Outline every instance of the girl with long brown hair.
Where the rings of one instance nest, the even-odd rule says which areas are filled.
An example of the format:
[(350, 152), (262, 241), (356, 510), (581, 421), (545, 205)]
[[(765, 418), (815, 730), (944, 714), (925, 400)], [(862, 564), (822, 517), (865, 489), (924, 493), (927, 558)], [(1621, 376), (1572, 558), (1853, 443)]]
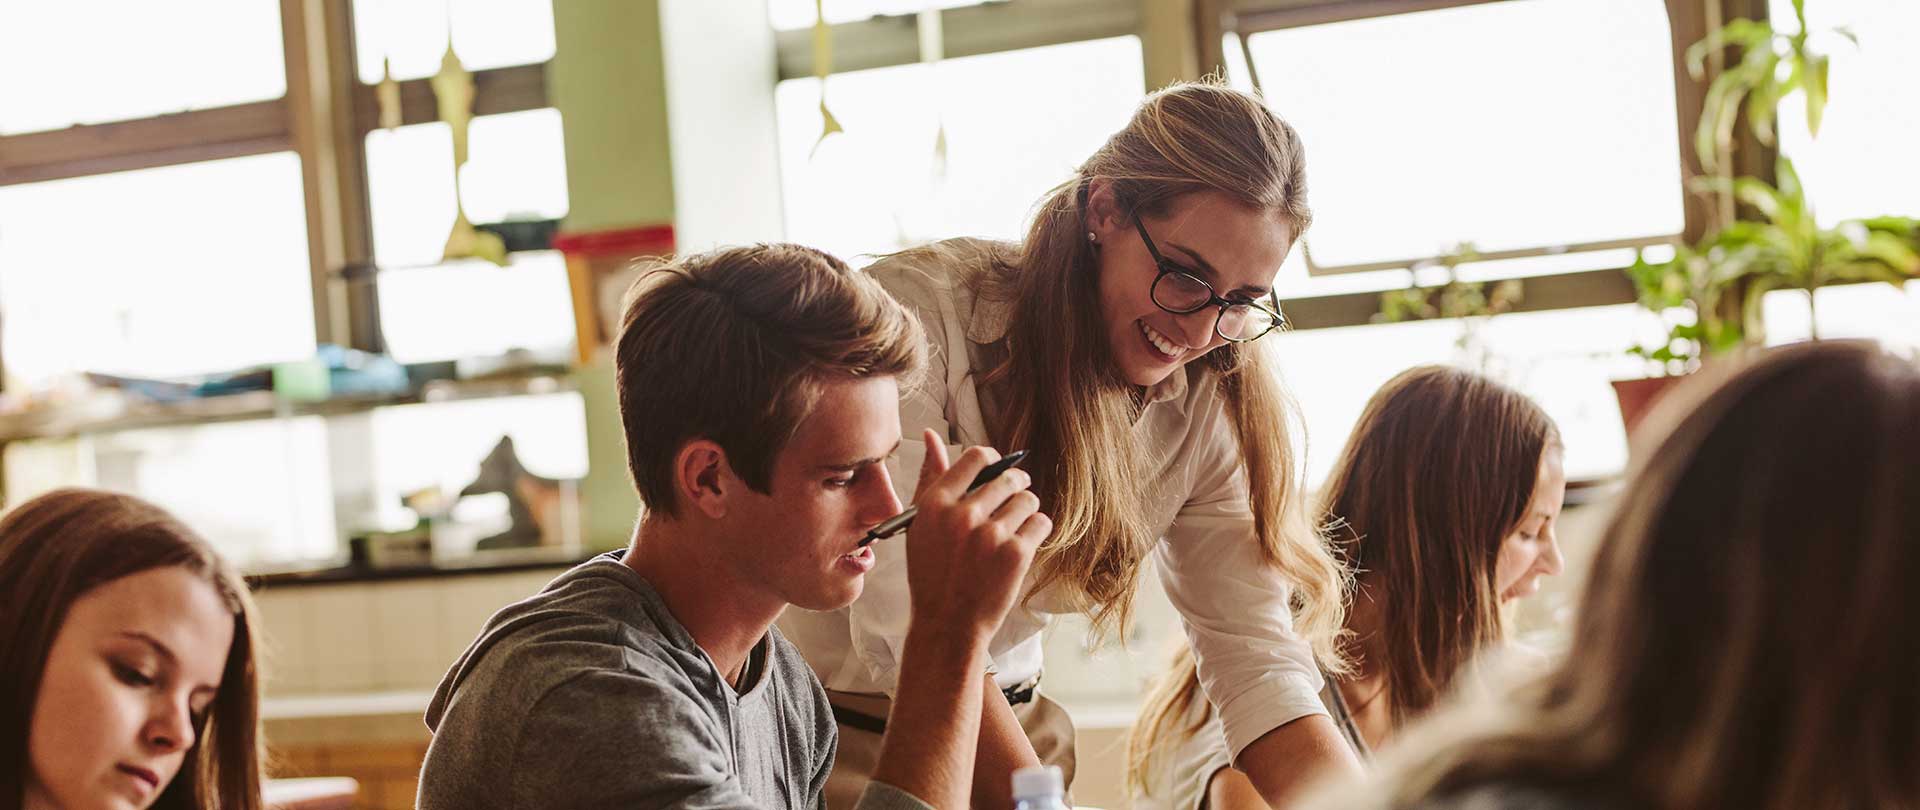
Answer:
[[(1271, 286), (1288, 251), (1310, 222), (1301, 139), (1257, 98), (1216, 83), (1179, 84), (1149, 96), (1129, 123), (1042, 201), (1027, 234), (1019, 244), (957, 239), (883, 258), (870, 272), (923, 320), (932, 346), (931, 379), (901, 405), (905, 433), (931, 428), (954, 444), (1028, 450), (1033, 485), (1057, 528), (1037, 556), (1027, 593), (994, 639), (973, 793), (974, 806), (1005, 804), (1012, 770), (1043, 761), (1071, 769), (1073, 729), (1063, 710), (1036, 691), (1041, 670), (1041, 632), (1055, 614), (1086, 612), (1103, 632), (1122, 627), (1149, 552), (1198, 652), (1200, 677), (1221, 713), (1231, 751), (1265, 794), (1279, 798), (1316, 770), (1355, 766), (1320, 700), (1319, 660), (1332, 660), (1343, 607), (1343, 573), (1300, 503), (1291, 412), (1258, 340), (1284, 324)], [(903, 544), (882, 541), (863, 596), (847, 609), (823, 613), (789, 612), (781, 626), (822, 677), (840, 721), (840, 749), (826, 799), (836, 809), (857, 796), (883, 732), (908, 618)], [(892, 468), (897, 486), (910, 493), (920, 451), (906, 446)]]
[[(1536, 590), (1538, 579), (1561, 570), (1555, 525), (1566, 490), (1557, 428), (1535, 402), (1515, 390), (1476, 373), (1444, 366), (1424, 366), (1405, 371), (1384, 385), (1369, 401), (1322, 494), (1321, 518), (1356, 578), (1356, 592), (1343, 641), (1351, 671), (1329, 676), (1322, 696), (1347, 739), (1364, 760), (1405, 722), (1424, 711), (1460, 677), (1475, 657), (1506, 641), (1503, 606)], [(1184, 648), (1145, 706), (1129, 741), (1129, 769), (1136, 810), (1264, 810), (1265, 804), (1240, 773), (1231, 770), (1216, 714), (1202, 697), (1191, 651)]]
[(0, 704), (0, 810), (81, 810), (85, 808), (188, 810), (261, 810), (255, 611), (243, 582), (202, 538), (158, 507), (129, 495), (67, 488), (30, 500), (0, 519)]
[(1576, 654), (1493, 699), (1439, 712), (1408, 734), (1370, 787), (1344, 786), (1315, 807), (1750, 809), (1920, 808), (1920, 599), (1912, 588), (1920, 573), (1920, 368), (1867, 343), (1821, 342), (1771, 350), (1756, 361), (1707, 372), (1662, 402), (1643, 429), (1628, 485), (1605, 529), (1570, 636)]

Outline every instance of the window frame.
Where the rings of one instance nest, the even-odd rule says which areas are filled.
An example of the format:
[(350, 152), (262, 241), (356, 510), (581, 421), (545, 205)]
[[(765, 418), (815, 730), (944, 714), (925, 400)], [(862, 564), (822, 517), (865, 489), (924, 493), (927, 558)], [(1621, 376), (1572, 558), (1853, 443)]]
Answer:
[[(1253, 74), (1247, 39), (1255, 33), (1291, 28), (1509, 1), (1505, 0), (1195, 0), (1201, 7), (1198, 46), (1205, 62), (1225, 65), (1224, 44), (1228, 36), (1238, 43)], [(1767, 20), (1766, 0), (1662, 0), (1669, 19), (1671, 64), (1676, 106), (1675, 154), (1683, 178), (1699, 176), (1702, 170), (1691, 146), (1707, 86), (1721, 68), (1721, 54), (1711, 55), (1705, 76), (1697, 81), (1688, 70), (1685, 54), (1689, 46), (1734, 17)], [(1637, 296), (1622, 267), (1529, 276), (1519, 279), (1525, 291), (1517, 311), (1538, 311), (1636, 302)], [(1684, 229), (1677, 234), (1583, 244), (1488, 252), (1481, 257), (1489, 261), (1697, 241), (1709, 228), (1711, 201), (1686, 191), (1681, 189)], [(1349, 293), (1296, 299), (1288, 304), (1299, 329), (1367, 324), (1378, 310), (1377, 293)], [(1773, 149), (1742, 133), (1736, 150), (1738, 173), (1770, 178)], [(1316, 266), (1306, 255), (1310, 275), (1319, 276), (1387, 269), (1408, 269), (1440, 260), (1440, 256), (1327, 267)]]
[[(313, 311), (317, 342), (360, 347), (370, 344), (370, 317), (356, 311), (336, 278), (344, 269), (372, 264), (370, 204), (367, 193), (365, 136), (380, 126), (377, 89), (358, 78), (353, 31), (353, 0), (279, 0), (287, 91), (282, 98), (0, 137), (0, 186), (55, 180), (287, 151), (295, 152), (301, 161)], [(476, 117), (549, 107), (546, 77), (550, 61), (474, 71)], [(399, 81), (402, 124), (428, 123), (439, 118), (429, 78)]]
[[(1149, 90), (1177, 79), (1192, 79), (1225, 69), (1224, 38), (1231, 35), (1244, 51), (1247, 37), (1258, 32), (1499, 2), (1508, 0), (991, 0), (982, 4), (940, 11), (944, 57), (970, 56), (1123, 35), (1140, 37)], [(1705, 77), (1696, 81), (1687, 70), (1685, 50), (1732, 17), (1766, 20), (1767, 0), (1661, 0), (1668, 14), (1677, 121), (1673, 148), (1684, 178), (1702, 173), (1690, 145), (1708, 84), (1720, 68), (1720, 54), (1710, 57)], [(920, 60), (917, 15), (881, 15), (864, 20), (827, 25), (834, 73), (913, 63)], [(1620, 267), (1529, 276), (1520, 280), (1526, 290), (1518, 311), (1534, 311), (1628, 303), (1637, 300), (1631, 284)], [(1666, 245), (1698, 240), (1708, 229), (1713, 201), (1680, 189), (1685, 227), (1680, 233), (1589, 243), (1486, 252), (1482, 259), (1495, 260)], [(1368, 324), (1379, 309), (1378, 293), (1362, 292), (1293, 298), (1286, 303), (1296, 329)], [(813, 75), (813, 29), (775, 31), (778, 70), (774, 82)], [(1742, 134), (1734, 172), (1770, 178), (1773, 149)], [(1438, 255), (1331, 267), (1316, 266), (1305, 255), (1312, 276), (1417, 267), (1438, 260)]]

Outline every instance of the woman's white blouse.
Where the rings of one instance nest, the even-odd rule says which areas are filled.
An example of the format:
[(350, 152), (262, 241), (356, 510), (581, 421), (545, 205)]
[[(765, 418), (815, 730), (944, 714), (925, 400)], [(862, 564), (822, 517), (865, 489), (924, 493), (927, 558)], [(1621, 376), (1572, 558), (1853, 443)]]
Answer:
[[(1153, 552), (1164, 589), (1180, 616), (1198, 661), (1201, 684), (1218, 714), (1233, 756), (1271, 729), (1306, 715), (1327, 713), (1318, 694), (1323, 684), (1309, 645), (1292, 633), (1288, 583), (1260, 554), (1235, 438), (1213, 376), (1195, 364), (1151, 388), (1135, 436), (1152, 449), (1155, 474), (1149, 513), (1160, 534)], [(971, 260), (926, 267), (923, 259), (892, 257), (873, 265), (868, 271), (922, 320), (931, 347), (929, 374), (903, 397), (901, 451), (888, 469), (903, 503), (911, 498), (925, 451), (917, 437), (927, 427), (946, 437), (953, 449), (991, 443), (982, 409), (994, 407), (976, 386), (976, 376), (1004, 355), (1008, 308), (976, 297), (968, 283), (987, 262), (988, 242), (953, 243)], [(910, 614), (904, 541), (897, 538), (876, 543), (876, 567), (867, 575), (863, 595), (848, 608), (822, 612), (789, 609), (780, 622), (782, 631), (802, 652), (829, 690), (892, 694)], [(1053, 615), (1074, 609), (1057, 589), (1052, 587), (1013, 609), (989, 645), (998, 683), (1005, 688), (1033, 677), (1043, 668), (1041, 634)]]

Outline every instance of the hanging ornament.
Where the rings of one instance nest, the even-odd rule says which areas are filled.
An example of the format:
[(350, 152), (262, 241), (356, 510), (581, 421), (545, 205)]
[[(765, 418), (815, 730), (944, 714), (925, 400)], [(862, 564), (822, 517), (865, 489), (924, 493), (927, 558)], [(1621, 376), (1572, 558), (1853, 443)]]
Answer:
[(475, 87), (471, 73), (465, 69), (454, 50), (450, 30), (447, 51), (443, 57), (441, 70), (429, 80), (436, 97), (439, 118), (450, 126), (452, 137), (456, 218), (443, 252), (443, 260), (449, 261), (464, 258), (481, 258), (503, 267), (508, 264), (504, 242), (497, 234), (478, 231), (465, 214), (460, 192), (461, 169), (468, 160), (469, 127), (471, 122)]
[(374, 89), (378, 106), (379, 127), (390, 131), (402, 126), (403, 120), (400, 86), (392, 75), (390, 58), (383, 56), (382, 63), (383, 77)]
[(820, 92), (819, 111), (823, 121), (823, 129), (809, 152), (810, 161), (828, 136), (845, 131), (829, 109), (825, 99), (827, 82), (832, 66), (832, 40), (830, 27), (824, 19), (824, 0), (815, 0), (816, 20), (813, 29), (814, 74), (817, 79)]

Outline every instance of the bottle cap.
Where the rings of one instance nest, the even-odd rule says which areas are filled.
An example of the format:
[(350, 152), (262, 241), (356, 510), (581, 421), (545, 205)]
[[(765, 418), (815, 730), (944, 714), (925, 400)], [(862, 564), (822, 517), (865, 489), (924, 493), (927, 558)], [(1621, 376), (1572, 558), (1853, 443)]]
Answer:
[(1016, 800), (1030, 798), (1055, 797), (1064, 795), (1064, 781), (1062, 769), (1057, 766), (1025, 767), (1015, 771), (1012, 777), (1013, 796)]

